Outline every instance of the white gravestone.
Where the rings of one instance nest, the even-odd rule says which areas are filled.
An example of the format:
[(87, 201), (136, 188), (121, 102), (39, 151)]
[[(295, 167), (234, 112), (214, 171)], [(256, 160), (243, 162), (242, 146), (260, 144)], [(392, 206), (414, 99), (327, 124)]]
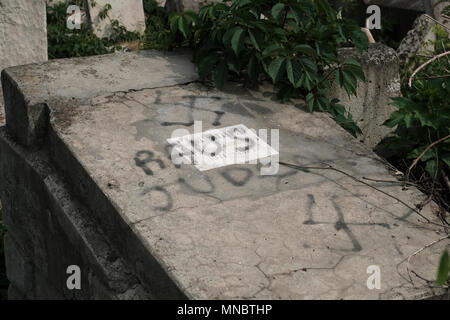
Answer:
[[(145, 33), (145, 17), (142, 0), (129, 0), (125, 1), (121, 0), (85, 0), (85, 7), (88, 8), (88, 17), (95, 34), (101, 38), (109, 36), (112, 30), (111, 21), (116, 20), (129, 31), (133, 32), (137, 32), (141, 34)], [(102, 12), (108, 4), (112, 7), (108, 12), (108, 17), (102, 19), (100, 16)]]
[(47, 51), (46, 12), (46, 0), (0, 0), (0, 70), (12, 66), (20, 65), (44, 61), (48, 60)]

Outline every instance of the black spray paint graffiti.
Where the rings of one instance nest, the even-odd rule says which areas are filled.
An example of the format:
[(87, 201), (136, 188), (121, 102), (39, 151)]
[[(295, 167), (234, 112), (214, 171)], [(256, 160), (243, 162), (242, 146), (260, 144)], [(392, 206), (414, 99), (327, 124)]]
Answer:
[[(153, 172), (148, 166), (149, 163), (156, 162), (159, 166), (161, 169), (165, 169), (166, 167), (163, 161), (159, 159), (154, 159), (154, 153), (150, 151), (146, 150), (144, 150), (136, 153), (136, 155), (134, 159), (137, 166), (143, 169), (143, 170), (146, 175), (153, 176)], [(142, 157), (145, 156), (144, 158)]]
[[(183, 178), (179, 178), (175, 181), (167, 184), (144, 188), (141, 194), (144, 196), (158, 197), (158, 206), (153, 207), (154, 210), (163, 211), (167, 212), (173, 209), (174, 203), (172, 195), (166, 188), (172, 185), (178, 185), (185, 189), (186, 192), (191, 192), (195, 194), (208, 194), (212, 195), (216, 190), (215, 185), (207, 175), (199, 175), (189, 182)], [(317, 204), (313, 194), (307, 194), (306, 212), (307, 218), (302, 224), (313, 226), (318, 225), (333, 225), (336, 231), (342, 230), (350, 240), (352, 247), (348, 249), (337, 249), (329, 248), (333, 250), (357, 252), (362, 251), (362, 246), (355, 235), (351, 230), (351, 226), (368, 226), (377, 225), (384, 228), (390, 229), (389, 224), (379, 223), (349, 223), (345, 220), (345, 216), (341, 208), (336, 201), (336, 196), (331, 199), (334, 208), (337, 215), (337, 221), (319, 221), (314, 218), (314, 208)], [(254, 172), (248, 168), (238, 167), (220, 169), (220, 175), (226, 182), (235, 187), (239, 188), (245, 186), (254, 176)], [(167, 169), (162, 159), (154, 158), (154, 153), (148, 150), (143, 150), (136, 153), (135, 161), (137, 166), (141, 168), (147, 176), (153, 176), (154, 172), (148, 167), (149, 163), (155, 162), (161, 170)], [(276, 181), (278, 185), (282, 179), (296, 175), (302, 171), (288, 171), (288, 172), (278, 175)], [(166, 145), (165, 150), (167, 158), (170, 158), (172, 145)], [(264, 179), (264, 176), (259, 177)], [(174, 166), (178, 168), (181, 166)], [(164, 198), (166, 200), (159, 200)]]
[[(390, 229), (390, 225), (383, 223), (348, 223), (345, 221), (345, 217), (340, 206), (336, 202), (336, 197), (332, 197), (331, 201), (339, 219), (334, 223), (334, 226), (337, 231), (342, 230), (346, 233), (352, 244), (352, 249), (338, 249), (344, 251), (349, 251), (358, 252), (362, 250), (362, 246), (352, 231), (349, 226), (353, 225), (362, 226), (369, 226), (376, 225), (380, 226), (384, 228)], [(314, 221), (313, 209), (316, 204), (315, 197), (311, 194), (307, 194), (308, 200), (306, 207), (308, 219), (303, 222), (303, 224), (308, 225), (318, 225), (331, 224), (331, 222), (321, 221)]]
[(211, 112), (215, 114), (215, 118), (211, 125), (216, 126), (220, 126), (221, 122), (220, 121), (225, 114), (225, 112), (221, 111), (213, 111), (206, 108), (203, 108), (196, 105), (198, 100), (205, 99), (212, 100), (210, 99), (216, 100), (220, 100), (220, 97), (206, 97), (190, 96), (182, 97), (189, 100), (188, 102), (176, 103), (174, 105), (187, 108), (191, 111), (188, 114), (188, 121), (174, 121), (172, 122), (168, 121), (164, 121), (160, 123), (163, 126), (181, 126), (190, 127), (194, 125), (194, 120), (193, 113), (194, 109), (201, 110), (207, 112)]
[[(248, 110), (261, 114), (267, 114), (272, 113), (271, 109), (248, 102), (230, 102), (224, 103), (221, 107), (223, 111), (215, 111), (201, 107), (202, 103), (212, 100), (218, 101), (223, 99), (222, 98), (213, 96), (212, 97), (192, 96), (183, 96), (182, 99), (188, 99), (189, 102), (175, 103), (176, 106), (182, 107), (190, 109), (188, 116), (190, 118), (185, 121), (164, 121), (160, 123), (163, 126), (182, 126), (189, 127), (194, 125), (193, 113), (194, 109), (215, 114), (215, 118), (212, 123), (213, 126), (221, 126), (221, 119), (225, 116), (227, 112), (241, 115), (246, 117), (253, 118), (253, 115)], [(161, 104), (160, 99), (158, 99), (158, 103)]]
[[(247, 182), (253, 177), (253, 173), (250, 169), (246, 168), (230, 168), (222, 171), (221, 174), (226, 180), (234, 186), (236, 186), (240, 187), (246, 185)], [(241, 173), (245, 174), (243, 175), (245, 176), (237, 178), (236, 175), (239, 175)]]
[(172, 209), (173, 207), (173, 200), (171, 194), (162, 186), (155, 186), (151, 188), (145, 188), (141, 194), (144, 196), (145, 195), (150, 195), (155, 193), (158, 192), (162, 194), (166, 197), (166, 205), (153, 207), (154, 210), (164, 211), (168, 211)]
[[(197, 183), (189, 182), (182, 178), (178, 178), (177, 181), (163, 185), (159, 185), (149, 188), (145, 188), (141, 194), (153, 197), (157, 193), (163, 194), (166, 199), (165, 205), (152, 208), (161, 211), (170, 211), (173, 207), (173, 198), (166, 188), (171, 185), (178, 184), (190, 192), (200, 194), (213, 194), (215, 191), (215, 185), (206, 174), (199, 176), (201, 182), (197, 180)], [(226, 168), (221, 171), (220, 174), (227, 182), (236, 187), (244, 187), (255, 174), (248, 168)], [(154, 170), (150, 169), (149, 164), (155, 162), (161, 171), (167, 168), (163, 160), (155, 157), (153, 152), (148, 150), (142, 150), (137, 152), (134, 159), (136, 166), (142, 169), (147, 176), (154, 176)], [(166, 156), (170, 159), (172, 146), (166, 144), (165, 149)], [(176, 165), (175, 168), (179, 169), (181, 165)]]

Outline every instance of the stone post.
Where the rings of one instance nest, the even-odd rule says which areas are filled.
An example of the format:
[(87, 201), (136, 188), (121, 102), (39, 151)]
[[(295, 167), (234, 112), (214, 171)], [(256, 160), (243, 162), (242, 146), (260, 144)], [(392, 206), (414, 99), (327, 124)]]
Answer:
[[(0, 0), (0, 71), (8, 67), (44, 61), (48, 60), (47, 51), (46, 12), (46, 0)], [(0, 86), (0, 126), (4, 121), (2, 90)]]
[(349, 97), (344, 89), (334, 82), (329, 93), (329, 98), (338, 98), (345, 107), (347, 111), (351, 113), (353, 118), (361, 129), (363, 133), (358, 139), (366, 145), (373, 148), (385, 137), (391, 132), (391, 129), (382, 125), (396, 108), (389, 105), (391, 98), (400, 96), (399, 62), (395, 50), (381, 43), (370, 44), (368, 51), (359, 56), (355, 48), (343, 48), (339, 50), (339, 58), (344, 61), (347, 57), (356, 59), (360, 62), (366, 77), (366, 83), (358, 83), (357, 96)]

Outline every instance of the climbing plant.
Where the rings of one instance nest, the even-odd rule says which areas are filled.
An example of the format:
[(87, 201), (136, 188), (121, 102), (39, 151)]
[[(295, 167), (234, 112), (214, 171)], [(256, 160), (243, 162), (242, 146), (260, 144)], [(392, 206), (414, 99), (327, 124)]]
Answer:
[(358, 81), (365, 81), (364, 74), (359, 63), (355, 59), (338, 60), (337, 49), (344, 46), (355, 46), (360, 53), (368, 47), (368, 39), (357, 24), (349, 20), (343, 20), (340, 16), (329, 4), (327, 0), (285, 0), (281, 1), (267, 0), (232, 0), (208, 5), (202, 8), (198, 14), (190, 11), (172, 15), (169, 19), (170, 28), (177, 41), (185, 41), (195, 50), (195, 60), (201, 79), (212, 79), (220, 89), (228, 79), (233, 78), (255, 83), (263, 79), (270, 79), (277, 88), (279, 99), (286, 100), (295, 97), (303, 97), (309, 110), (324, 111), (330, 113), (339, 124), (355, 136), (360, 131), (352, 118), (336, 100), (328, 100), (326, 92), (331, 86), (332, 77), (351, 95), (355, 95)]
[[(120, 43), (124, 42), (139, 39), (140, 35), (137, 33), (127, 31), (117, 20), (111, 19), (111, 34), (106, 38), (101, 39), (96, 36), (87, 23), (83, 23), (80, 29), (71, 30), (67, 28), (67, 12), (68, 4), (64, 3), (59, 3), (47, 6), (47, 26), (48, 48), (49, 59), (88, 56), (110, 53), (121, 49)], [(101, 10), (99, 15), (101, 19), (109, 19), (108, 13), (111, 9), (111, 5), (106, 5)], [(78, 4), (82, 7), (82, 3)]]
[(402, 89), (403, 97), (393, 98), (392, 103), (397, 109), (385, 123), (387, 127), (395, 128), (394, 135), (384, 140), (379, 147), (392, 162), (408, 167), (408, 175), (415, 172), (417, 176), (421, 177), (421, 172), (425, 171), (429, 180), (442, 183), (450, 193), (450, 184), (447, 179), (450, 174), (450, 105), (448, 100), (450, 96), (450, 42), (447, 32), (441, 27), (436, 27), (437, 40), (433, 44), (433, 50), (428, 57), (416, 57), (414, 74), (405, 74)]
[(438, 285), (443, 285), (447, 282), (450, 282), (450, 260), (449, 256), (448, 251), (444, 251), (444, 252), (441, 257), (438, 271), (437, 280)]
[[(429, 42), (431, 49), (426, 54), (418, 55), (412, 59), (412, 72), (408, 67), (402, 76), (402, 97), (394, 98), (392, 103), (397, 109), (385, 123), (385, 125), (394, 129), (393, 136), (384, 139), (378, 148), (392, 163), (406, 171), (405, 180), (413, 179), (423, 191), (430, 195), (429, 200), (433, 199), (440, 207), (440, 218), (444, 224), (449, 224), (448, 217), (444, 212), (450, 212), (450, 122), (450, 47), (449, 30), (437, 24), (434, 31), (436, 40)], [(441, 259), (437, 277), (437, 284), (444, 285), (449, 279), (449, 256), (446, 250)], [(446, 6), (441, 14), (450, 14), (450, 6)]]
[(146, 30), (144, 40), (144, 49), (168, 50), (172, 50), (174, 47), (182, 45), (182, 43), (176, 42), (175, 38), (170, 29), (168, 21), (168, 15), (164, 8), (159, 6), (155, 0), (144, 0), (143, 3), (146, 16)]

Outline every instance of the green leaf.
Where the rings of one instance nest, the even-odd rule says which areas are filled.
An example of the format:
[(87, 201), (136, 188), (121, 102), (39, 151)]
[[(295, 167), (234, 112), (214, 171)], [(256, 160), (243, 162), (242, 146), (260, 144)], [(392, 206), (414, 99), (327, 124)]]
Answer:
[(307, 55), (309, 55), (315, 57), (317, 56), (316, 51), (310, 46), (305, 44), (302, 44), (295, 46), (294, 49), (296, 52), (303, 53)]
[(262, 54), (263, 56), (267, 56), (278, 52), (279, 51), (283, 50), (283, 49), (280, 44), (276, 43), (270, 45), (265, 48)]
[(313, 93), (309, 93), (306, 97), (306, 102), (309, 110), (311, 113), (314, 109), (314, 95)]
[(405, 115), (404, 119), (406, 128), (411, 128), (412, 124), (412, 115), (408, 113), (408, 114)]
[(359, 67), (361, 67), (361, 64), (356, 60), (352, 58), (348, 58), (346, 59), (341, 63), (344, 65), (349, 65)]
[(180, 18), (180, 16), (175, 14), (169, 17), (169, 22), (170, 28), (173, 34), (174, 33), (178, 30), (178, 21)]
[(315, 3), (320, 10), (326, 13), (331, 23), (333, 21), (337, 18), (337, 14), (334, 10), (330, 5), (327, 0), (316, 0)]
[(298, 60), (303, 66), (305, 70), (306, 71), (314, 74), (318, 72), (317, 64), (309, 57), (305, 56), (300, 56), (298, 59)]
[(396, 111), (391, 114), (390, 119), (389, 119), (382, 124), (386, 126), (392, 128), (399, 124), (404, 119), (404, 115), (403, 113), (399, 111)]
[(287, 25), (291, 28), (294, 33), (298, 33), (300, 32), (300, 28), (298, 24), (294, 21), (290, 20), (287, 23)]
[(195, 12), (191, 10), (188, 10), (184, 12), (183, 15), (189, 23), (195, 23), (197, 20), (197, 16), (196, 12)]
[(242, 28), (238, 28), (233, 35), (231, 42), (233, 51), (234, 51), (236, 55), (240, 55), (239, 54), (243, 47), (244, 39), (244, 31)]
[(208, 55), (210, 56), (206, 56), (201, 59), (198, 66), (198, 70), (200, 78), (203, 79), (207, 77), (211, 72), (214, 66), (218, 59), (217, 57), (213, 55)]
[(238, 29), (243, 29), (241, 28), (236, 26), (236, 27), (231, 28), (226, 31), (222, 38), (222, 43), (226, 46), (231, 46), (231, 40), (234, 34)]
[(223, 86), (226, 80), (228, 72), (228, 68), (227, 64), (225, 60), (222, 60), (219, 64), (215, 71), (214, 78), (215, 78), (215, 82), (218, 88), (221, 89)]
[(449, 262), (449, 255), (447, 251), (444, 251), (443, 255), (441, 256), (437, 277), (437, 284), (441, 286), (444, 285), (448, 278), (449, 274), (450, 263)]
[(351, 66), (353, 67), (346, 67), (346, 69), (347, 71), (352, 73), (356, 78), (363, 82), (367, 81), (366, 80), (365, 75), (362, 69), (363, 68), (357, 67)]
[(430, 176), (434, 178), (434, 177), (436, 173), (437, 167), (436, 160), (433, 159), (426, 162), (426, 164), (425, 169)]
[(252, 56), (249, 61), (248, 68), (248, 74), (251, 81), (256, 82), (258, 79), (259, 72), (258, 71), (258, 59), (254, 56)]
[[(310, 77), (309, 73), (305, 72), (302, 76), (302, 82), (304, 86), (308, 91), (312, 90), (313, 84)], [(304, 74), (304, 78), (303, 76)]]
[[(422, 146), (417, 148), (416, 148), (408, 154), (408, 159), (415, 159), (425, 150), (427, 146)], [(420, 161), (425, 162), (435, 157), (435, 152), (433, 149), (430, 149), (421, 157)]]
[(249, 34), (249, 37), (251, 42), (255, 48), (259, 51), (261, 51), (261, 49), (259, 44), (254, 34), (251, 30), (248, 30)]
[(340, 87), (344, 86), (343, 85), (343, 78), (342, 71), (338, 69), (334, 71), (335, 78)]
[(301, 12), (298, 8), (292, 8), (292, 6), (288, 13), (287, 18), (292, 19), (294, 19), (296, 24), (299, 25), (300, 25), (302, 21)]
[(351, 32), (350, 37), (354, 45), (358, 51), (360, 53), (361, 53), (367, 49), (369, 45), (368, 39), (365, 33), (363, 32), (359, 29), (356, 29)]
[(227, 60), (228, 68), (237, 74), (241, 73), (240, 72), (240, 64), (239, 60), (235, 54), (231, 53), (228, 55), (227, 56)]
[(242, 8), (243, 7), (251, 3), (253, 1), (249, 0), (241, 0), (238, 2), (238, 6)]
[(272, 8), (271, 13), (275, 20), (279, 22), (281, 22), (281, 17), (282, 19), (283, 12), (285, 8), (285, 4), (281, 3), (276, 3)]
[(187, 19), (183, 16), (181, 16), (178, 20), (178, 28), (181, 32), (185, 38), (186, 39), (188, 38), (189, 30), (189, 23)]
[(350, 93), (352, 93), (356, 95), (357, 81), (356, 77), (352, 73), (347, 70), (343, 69), (345, 70), (342, 70), (343, 80), (344, 87), (347, 93), (350, 95)]
[(284, 67), (286, 61), (286, 57), (276, 57), (271, 63), (268, 68), (268, 72), (274, 83), (281, 77), (284, 72), (285, 68)]
[(441, 155), (441, 159), (450, 169), (450, 153), (445, 153), (447, 154)]
[(365, 76), (361, 66), (359, 62), (356, 60), (352, 58), (346, 58), (342, 63), (342, 65), (343, 69), (350, 73), (351, 73), (357, 78), (364, 82), (365, 82)]
[(286, 62), (286, 69), (288, 78), (291, 84), (296, 88), (300, 87), (301, 85), (302, 73), (300, 64), (295, 60), (288, 59)]
[(328, 110), (330, 105), (330, 103), (328, 99), (323, 96), (319, 96), (317, 99), (318, 109), (324, 112)]

